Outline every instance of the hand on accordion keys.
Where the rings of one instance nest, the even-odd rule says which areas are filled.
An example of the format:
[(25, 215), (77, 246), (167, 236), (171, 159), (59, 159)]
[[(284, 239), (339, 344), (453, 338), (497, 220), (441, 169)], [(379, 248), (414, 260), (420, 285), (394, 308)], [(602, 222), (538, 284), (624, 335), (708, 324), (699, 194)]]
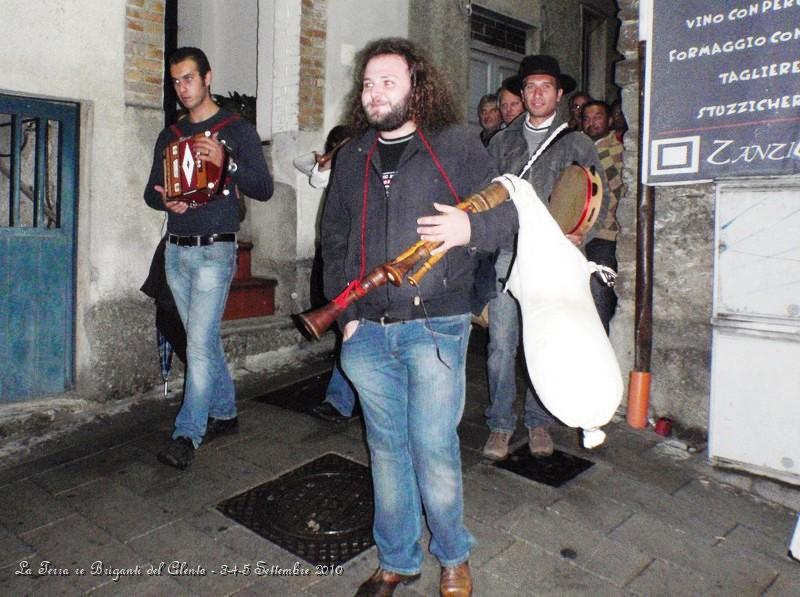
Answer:
[(215, 132), (211, 137), (203, 137), (195, 141), (194, 145), (195, 155), (197, 159), (214, 164), (218, 168), (222, 168), (225, 157), (225, 149), (223, 145), (218, 139), (219, 133)]
[[(224, 141), (220, 141), (217, 133), (207, 131), (188, 137), (182, 137), (168, 144), (163, 151), (164, 169), (164, 188), (167, 202), (181, 202), (188, 203), (190, 208), (206, 203), (220, 196), (229, 194), (227, 190), (222, 188), (225, 178), (225, 165), (227, 161), (228, 148)], [(169, 210), (178, 213), (184, 213), (168, 205)], [(235, 171), (234, 166), (229, 171)]]

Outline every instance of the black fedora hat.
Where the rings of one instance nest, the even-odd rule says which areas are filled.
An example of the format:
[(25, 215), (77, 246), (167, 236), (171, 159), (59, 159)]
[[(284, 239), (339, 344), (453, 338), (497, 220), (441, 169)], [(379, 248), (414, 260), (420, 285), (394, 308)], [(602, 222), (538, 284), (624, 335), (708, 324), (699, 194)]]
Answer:
[(529, 55), (524, 57), (520, 64), (519, 70), (517, 75), (509, 80), (509, 86), (514, 86), (518, 89), (522, 89), (525, 78), (531, 75), (541, 74), (553, 76), (558, 80), (564, 93), (568, 93), (574, 90), (577, 85), (576, 81), (570, 76), (562, 73), (557, 59), (549, 55)]

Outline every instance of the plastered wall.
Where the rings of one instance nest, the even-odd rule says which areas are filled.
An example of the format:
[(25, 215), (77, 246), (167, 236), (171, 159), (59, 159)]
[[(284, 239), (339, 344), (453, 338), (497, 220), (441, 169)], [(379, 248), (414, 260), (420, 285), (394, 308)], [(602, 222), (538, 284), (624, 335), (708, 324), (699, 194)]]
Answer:
[[(7, 51), (0, 52), (0, 89), (14, 93), (77, 101), (81, 106), (80, 179), (78, 206), (76, 342), (76, 369), (79, 390), (92, 394), (114, 386), (113, 377), (125, 377), (128, 388), (144, 387), (155, 370), (142, 365), (147, 343), (144, 335), (153, 333), (151, 309), (138, 289), (144, 279), (157, 240), (162, 216), (144, 205), (141, 196), (148, 175), (153, 142), (162, 122), (160, 112), (126, 106), (124, 94), (125, 4), (123, 0), (42, 0), (35, 2), (0, 1), (0, 36)], [(101, 345), (108, 342), (115, 345), (115, 352), (105, 352)]]

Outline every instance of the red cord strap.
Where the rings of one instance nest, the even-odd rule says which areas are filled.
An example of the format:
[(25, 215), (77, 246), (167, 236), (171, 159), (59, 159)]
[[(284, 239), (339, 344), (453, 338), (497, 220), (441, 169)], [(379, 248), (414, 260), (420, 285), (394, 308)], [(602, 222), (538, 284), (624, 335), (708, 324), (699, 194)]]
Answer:
[(435, 165), (442, 176), (457, 204), (461, 202), (461, 199), (458, 194), (445, 171), (440, 162), (436, 154), (424, 135), (422, 130), (418, 129), (418, 133), (421, 141), (431, 156)]
[[(240, 116), (237, 114), (232, 114), (232, 115), (224, 119), (211, 128), (209, 132), (213, 134), (221, 129), (231, 123), (239, 120)], [(179, 138), (183, 136), (183, 134), (176, 122), (168, 127), (175, 137), (175, 138)]]
[(378, 144), (379, 136), (376, 135), (376, 138), (366, 157), (363, 181), (362, 204), (361, 232), (360, 251), (360, 270), (358, 280), (359, 281), (363, 278), (366, 271), (366, 223), (368, 199), (369, 179), (369, 175), (371, 160)]
[(366, 294), (360, 286), (360, 279), (351, 281), (345, 289), (331, 301), (344, 311), (348, 305), (347, 297), (353, 290), (360, 298)]
[[(332, 300), (342, 308), (346, 307), (345, 297), (353, 290), (360, 290), (359, 284), (366, 272), (366, 225), (369, 185), (370, 163), (379, 142), (379, 134), (367, 154), (365, 163), (362, 194), (362, 207), (360, 249), (360, 269), (358, 278), (350, 282), (345, 290)], [(461, 199), (431, 146), (421, 129), (416, 129), (421, 141), (428, 152), (457, 204), (461, 202)]]

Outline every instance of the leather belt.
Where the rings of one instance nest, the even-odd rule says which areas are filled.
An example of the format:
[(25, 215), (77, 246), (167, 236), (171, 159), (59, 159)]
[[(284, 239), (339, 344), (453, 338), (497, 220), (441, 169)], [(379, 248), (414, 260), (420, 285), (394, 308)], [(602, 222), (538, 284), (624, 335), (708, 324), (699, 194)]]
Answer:
[(219, 242), (236, 242), (236, 233), (223, 233), (221, 234), (214, 234), (202, 236), (182, 236), (171, 234), (170, 233), (168, 239), (171, 244), (173, 244), (180, 246), (205, 246)]
[(382, 325), (387, 325), (399, 323), (404, 323), (412, 320), (408, 319), (399, 318), (384, 316), (379, 317), (364, 317), (368, 321), (378, 323)]

